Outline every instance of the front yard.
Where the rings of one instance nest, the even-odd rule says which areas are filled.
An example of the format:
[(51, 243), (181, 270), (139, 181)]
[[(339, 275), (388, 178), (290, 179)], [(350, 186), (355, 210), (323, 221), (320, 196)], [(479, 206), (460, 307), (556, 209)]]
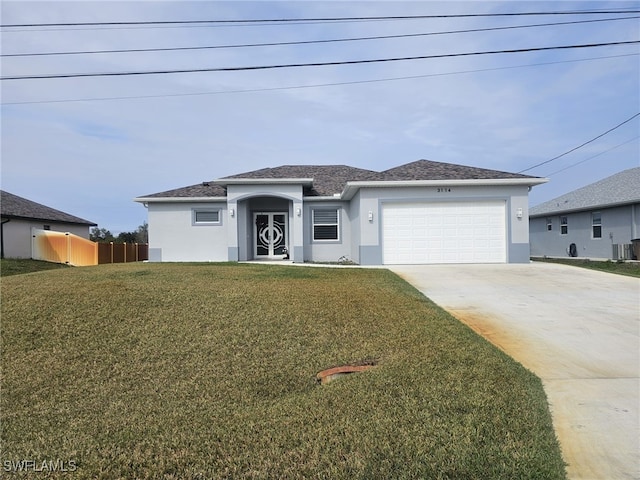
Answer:
[(630, 261), (624, 262), (613, 261), (609, 260), (605, 261), (601, 261), (585, 259), (567, 258), (560, 258), (536, 257), (531, 260), (535, 261), (551, 263), (556, 263), (606, 272), (623, 275), (636, 277), (640, 277), (640, 263)]
[[(540, 380), (468, 329), (388, 270), (347, 269), (235, 264), (123, 264), (64, 269), (2, 278), (2, 371), (0, 409), (3, 472), (16, 471), (19, 466), (46, 465), (41, 478), (182, 478), (481, 479), (564, 479), (565, 471)], [(368, 361), (378, 366), (319, 386), (315, 374), (329, 367)], [(50, 473), (53, 461), (74, 471)]]

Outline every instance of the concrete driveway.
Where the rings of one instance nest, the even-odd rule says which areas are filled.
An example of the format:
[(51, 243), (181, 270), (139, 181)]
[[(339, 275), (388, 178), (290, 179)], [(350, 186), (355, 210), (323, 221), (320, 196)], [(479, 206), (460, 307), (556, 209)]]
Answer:
[(516, 265), (454, 265), (394, 266), (390, 269), (412, 284), (428, 297), (532, 371), (542, 379), (552, 412), (554, 427), (560, 443), (569, 478), (589, 480), (640, 479), (640, 279), (616, 275), (556, 264), (532, 263)]

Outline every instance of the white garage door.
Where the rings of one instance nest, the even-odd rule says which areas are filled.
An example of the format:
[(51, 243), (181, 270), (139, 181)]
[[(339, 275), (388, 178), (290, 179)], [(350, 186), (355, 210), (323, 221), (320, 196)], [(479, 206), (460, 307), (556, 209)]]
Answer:
[(506, 263), (506, 238), (505, 201), (474, 201), (473, 203), (463, 202), (447, 202), (388, 204), (383, 205), (383, 255), (385, 264), (475, 263)]

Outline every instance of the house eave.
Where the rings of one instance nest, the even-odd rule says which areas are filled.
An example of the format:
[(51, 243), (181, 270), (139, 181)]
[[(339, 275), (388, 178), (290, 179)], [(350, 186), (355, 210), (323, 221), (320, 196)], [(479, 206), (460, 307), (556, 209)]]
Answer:
[[(360, 188), (428, 187), (455, 186), (533, 186), (549, 182), (546, 178), (531, 178), (485, 179), (461, 179), (439, 180), (412, 180), (390, 181), (357, 181), (347, 182), (342, 192), (327, 196), (305, 196), (302, 200), (311, 202), (328, 201), (349, 201)], [(256, 179), (245, 178), (241, 179), (221, 179), (213, 182), (224, 186), (231, 185), (294, 185), (313, 186), (313, 179), (309, 178)], [(146, 204), (151, 203), (178, 203), (199, 202), (218, 203), (227, 201), (227, 196), (221, 197), (137, 197), (133, 199), (134, 202)]]
[(201, 203), (204, 202), (213, 203), (226, 202), (228, 198), (224, 197), (137, 197), (132, 200), (138, 203), (182, 203), (197, 202)]
[(69, 220), (55, 219), (33, 216), (28, 216), (9, 214), (0, 214), (0, 218), (5, 218), (18, 220), (25, 221), (30, 221), (45, 222), (53, 224), (64, 224), (80, 226), (85, 226), (89, 227), (93, 226), (97, 226), (98, 224), (93, 222), (87, 221), (77, 221)]
[(469, 186), (528, 186), (530, 187), (548, 182), (548, 178), (540, 178), (531, 177), (527, 178), (482, 179), (460, 179), (438, 180), (413, 180), (391, 181), (356, 181), (347, 183), (341, 195), (342, 199), (350, 200), (360, 188), (382, 188), (405, 187), (416, 187)]
[(303, 201), (306, 202), (314, 202), (321, 201), (325, 202), (330, 201), (341, 201), (345, 200), (343, 199), (341, 194), (333, 194), (335, 195), (327, 196), (307, 196), (303, 197)]
[(223, 178), (212, 181), (215, 183), (222, 186), (235, 185), (292, 185), (313, 186), (313, 178)]
[(636, 204), (640, 204), (640, 200), (633, 200), (631, 201), (617, 202), (613, 203), (588, 205), (570, 208), (558, 208), (535, 213), (529, 213), (529, 218), (536, 218), (568, 214), (587, 211), (591, 211), (593, 212), (610, 208), (614, 208)]

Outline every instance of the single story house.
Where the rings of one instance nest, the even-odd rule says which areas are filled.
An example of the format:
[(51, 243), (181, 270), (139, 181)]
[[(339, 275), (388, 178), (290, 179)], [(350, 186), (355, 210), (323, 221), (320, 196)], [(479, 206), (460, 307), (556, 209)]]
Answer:
[(148, 207), (149, 261), (239, 261), (289, 259), (294, 262), (335, 262), (348, 260), (363, 265), (445, 263), (520, 263), (529, 261), (528, 192), (532, 186), (546, 182), (541, 178), (466, 166), (420, 160), (380, 172), (340, 165), (289, 165), (262, 169), (133, 199)]
[(621, 258), (622, 249), (619, 245), (630, 245), (632, 240), (640, 237), (640, 166), (621, 172), (531, 208), (529, 218), (532, 256), (569, 256), (611, 259)]
[(88, 240), (90, 233), (90, 227), (98, 225), (92, 222), (52, 208), (32, 201), (5, 191), (0, 191), (0, 241), (2, 258), (31, 258), (32, 236), (32, 228), (72, 233)]

